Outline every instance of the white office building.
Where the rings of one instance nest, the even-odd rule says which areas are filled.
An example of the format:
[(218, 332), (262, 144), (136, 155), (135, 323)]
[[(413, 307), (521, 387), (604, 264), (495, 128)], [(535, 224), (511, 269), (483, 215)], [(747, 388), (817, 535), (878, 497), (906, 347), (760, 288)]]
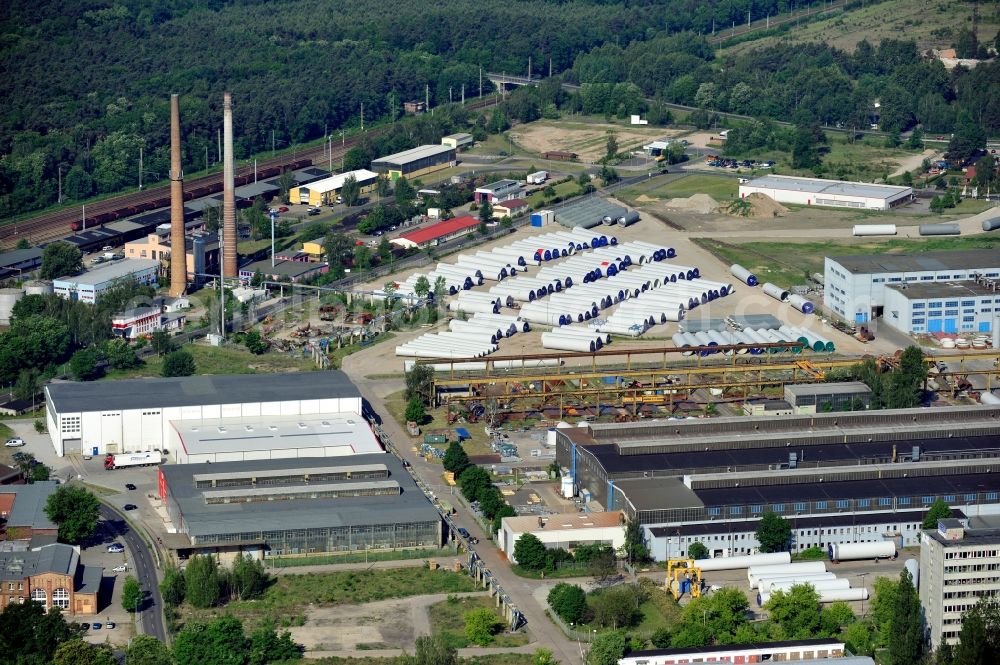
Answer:
[(913, 191), (911, 187), (872, 184), (833, 180), (788, 176), (768, 175), (740, 185), (739, 192), (741, 198), (757, 193), (764, 194), (778, 202), (802, 205), (812, 205), (872, 210), (886, 210), (913, 200)]
[[(137, 379), (103, 382), (54, 382), (45, 387), (48, 432), (57, 455), (61, 457), (68, 452), (99, 455), (167, 449), (170, 459), (179, 434), (189, 430), (192, 424), (204, 429), (198, 438), (198, 454), (229, 452), (224, 442), (235, 437), (229, 428), (241, 427), (249, 438), (262, 439), (259, 432), (245, 431), (247, 426), (257, 428), (277, 427), (278, 418), (312, 417), (301, 432), (313, 440), (308, 447), (325, 446), (328, 439), (317, 437), (314, 427), (323, 430), (322, 421), (356, 419), (354, 425), (345, 422), (339, 429), (355, 429), (361, 422), (362, 400), (356, 388), (341, 371), (257, 375), (227, 375)], [(360, 451), (370, 448), (367, 436), (357, 439)], [(340, 448), (351, 440), (346, 434), (332, 446)], [(210, 442), (204, 432), (215, 430), (217, 442)], [(285, 419), (282, 428), (298, 428), (299, 420), (289, 426)], [(311, 451), (312, 456), (326, 456), (325, 452)], [(297, 449), (284, 456), (301, 456)], [(183, 463), (185, 455), (173, 460)]]
[(520, 516), (503, 518), (498, 536), (500, 547), (511, 562), (516, 563), (514, 551), (518, 539), (523, 535), (529, 533), (537, 537), (548, 548), (561, 548), (570, 551), (581, 545), (607, 545), (616, 550), (624, 545), (624, 517), (620, 511), (558, 514), (542, 516)]
[(975, 280), (978, 276), (987, 280), (1000, 278), (1000, 251), (984, 250), (943, 251), (912, 254), (881, 254), (826, 257), (824, 272), (824, 304), (827, 309), (840, 318), (851, 323), (864, 324), (884, 315), (886, 286)]
[(131, 282), (146, 285), (156, 285), (158, 280), (159, 261), (150, 259), (125, 259), (85, 272), (81, 275), (60, 277), (53, 281), (53, 290), (55, 294), (67, 299), (94, 304), (103, 292), (118, 284)]
[(921, 283), (892, 285), (885, 289), (884, 322), (905, 333), (991, 333), (1000, 314), (1000, 291), (995, 287), (970, 281), (966, 282)]

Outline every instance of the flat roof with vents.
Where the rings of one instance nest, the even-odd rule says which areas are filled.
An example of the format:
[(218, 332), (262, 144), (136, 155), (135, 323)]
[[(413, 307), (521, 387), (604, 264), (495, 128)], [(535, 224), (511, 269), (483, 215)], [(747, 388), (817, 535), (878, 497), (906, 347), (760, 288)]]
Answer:
[(171, 422), (187, 455), (199, 455), (278, 450), (321, 449), (328, 455), (343, 455), (384, 452), (367, 422), (356, 414), (345, 413), (320, 416), (292, 416), (257, 418), (225, 418), (197, 421), (183, 420)]
[(240, 471), (194, 474), (191, 479), (196, 483), (201, 483), (224, 480), (282, 478), (300, 476), (304, 479), (309, 477), (347, 473), (366, 473), (381, 472), (388, 473), (388, 467), (384, 464), (359, 464), (356, 465), (307, 467), (275, 470)]
[(203, 492), (206, 503), (214, 503), (233, 502), (242, 500), (251, 501), (260, 501), (289, 499), (328, 498), (340, 496), (367, 496), (400, 494), (401, 490), (399, 483), (394, 481), (374, 481), (339, 483), (326, 483), (296, 486), (270, 486), (255, 488), (238, 488), (219, 490), (208, 490)]
[(590, 528), (608, 528), (622, 526), (623, 518), (621, 511), (604, 512), (573, 513), (539, 516), (523, 516), (503, 518), (504, 523), (512, 532), (532, 532), (570, 530)]

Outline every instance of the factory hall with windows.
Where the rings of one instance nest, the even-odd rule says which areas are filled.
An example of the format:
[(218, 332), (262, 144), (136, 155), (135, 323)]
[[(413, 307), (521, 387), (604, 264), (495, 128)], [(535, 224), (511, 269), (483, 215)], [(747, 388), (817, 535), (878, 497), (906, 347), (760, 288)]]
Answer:
[(899, 547), (919, 545), (922, 517), (937, 498), (946, 501), (960, 518), (972, 511), (979, 515), (1000, 514), (1000, 410), (994, 407), (970, 406), (942, 410), (914, 409), (780, 416), (760, 420), (735, 417), (650, 423), (598, 424), (556, 430), (557, 461), (573, 480), (575, 490), (592, 509), (619, 510), (643, 526), (653, 555), (658, 561), (685, 555), (690, 544), (701, 541), (715, 557), (754, 553), (759, 545), (754, 534), (761, 516), (772, 511), (789, 521), (792, 532), (791, 551), (842, 544), (892, 541)]

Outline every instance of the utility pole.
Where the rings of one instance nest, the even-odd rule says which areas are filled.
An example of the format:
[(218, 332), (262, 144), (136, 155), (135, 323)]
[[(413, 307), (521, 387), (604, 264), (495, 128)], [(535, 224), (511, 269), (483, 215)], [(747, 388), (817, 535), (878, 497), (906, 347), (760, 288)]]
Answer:
[(143, 149), (140, 145), (139, 150), (139, 190), (142, 191), (142, 185), (143, 163)]
[(360, 115), (361, 123), (361, 130), (363, 133), (364, 129), (364, 105), (362, 101), (361, 103)]
[(751, 24), (751, 11), (752, 10), (748, 9), (748, 19), (747, 23), (748, 29), (749, 31)]
[(345, 157), (346, 151), (345, 134), (345, 130), (343, 129), (341, 130), (342, 140), (342, 158), (341, 171), (344, 171), (345, 167)]
[(222, 152), (221, 141), (221, 129), (217, 129), (217, 158), (216, 162), (220, 161)]
[(275, 152), (275, 131), (276, 130), (272, 129), (272, 156), (274, 156)]
[[(61, 174), (62, 164), (59, 164), (57, 169), (58, 177), (58, 198), (57, 202), (60, 204), (62, 203), (61, 184)], [(140, 171), (141, 173), (141, 166)]]
[(528, 79), (530, 82), (532, 75), (532, 58), (529, 54), (528, 63)]
[(465, 84), (463, 83), (461, 87), (461, 100), (463, 107), (465, 103)]
[(332, 136), (328, 136), (328, 144), (329, 166), (329, 171), (332, 173), (333, 168), (332, 163)]
[(449, 104), (453, 103), (452, 86), (449, 86)]
[(82, 230), (86, 230), (86, 219), (85, 204), (83, 204), (82, 207)]
[(482, 96), (483, 83), (482, 82), (482, 68), (480, 65), (479, 70), (479, 98), (483, 97)]
[(207, 144), (205, 147), (205, 156), (206, 172), (209, 168), (209, 149)]
[(550, 55), (549, 62), (548, 75), (550, 79), (552, 77), (552, 73), (553, 61), (551, 56)]
[(274, 268), (275, 264), (275, 227), (276, 213), (271, 212), (270, 216), (271, 226), (271, 267)]
[(428, 112), (430, 110), (429, 97), (429, 84), (425, 84), (425, 112)]

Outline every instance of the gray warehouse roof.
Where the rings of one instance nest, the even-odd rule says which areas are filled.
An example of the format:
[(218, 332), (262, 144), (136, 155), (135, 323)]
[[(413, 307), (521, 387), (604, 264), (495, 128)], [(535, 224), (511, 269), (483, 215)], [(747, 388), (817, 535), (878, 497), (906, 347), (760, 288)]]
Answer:
[(42, 247), (31, 247), (26, 249), (14, 250), (0, 254), (0, 267), (4, 267), (18, 264), (27, 261), (40, 259), (43, 253)]
[[(194, 475), (199, 474), (262, 470), (300, 469), (311, 464), (319, 468), (328, 467), (332, 461), (328, 458), (305, 458), (161, 466), (170, 496), (179, 505), (191, 536), (295, 529), (339, 527), (438, 521), (440, 516), (395, 457), (384, 454), (351, 456), (343, 461), (358, 465), (383, 464), (388, 467), (391, 480), (399, 484), (401, 493), (397, 495), (385, 495), (289, 500), (268, 502), (209, 504), (205, 503), (204, 494), (212, 490), (203, 490), (195, 488)], [(357, 483), (363, 485), (372, 483), (367, 479), (359, 479)], [(300, 487), (305, 485), (288, 484), (280, 487)], [(350, 484), (349, 479), (339, 483)]]
[(788, 176), (770, 175), (753, 179), (748, 186), (759, 188), (768, 188), (789, 191), (799, 191), (817, 193), (835, 194), (849, 196), (879, 198), (889, 198), (913, 191), (911, 187), (872, 184), (834, 180)]
[(972, 281), (963, 282), (916, 282), (887, 285), (887, 288), (900, 292), (908, 299), (945, 298), (970, 298), (996, 294), (1000, 295), (997, 291), (982, 284), (978, 284)]
[(56, 529), (57, 525), (45, 515), (44, 508), (49, 496), (55, 492), (59, 485), (54, 481), (40, 481), (27, 485), (11, 485), (0, 488), (0, 494), (13, 492), (16, 496), (13, 507), (7, 521), (11, 526), (30, 526), (36, 529)]
[(913, 254), (889, 254), (851, 255), (828, 257), (849, 272), (856, 274), (866, 274), (898, 272), (929, 272), (945, 270), (995, 270), (1000, 267), (1000, 253), (993, 249), (975, 249), (971, 250), (938, 251)]
[(221, 418), (208, 421), (190, 420), (171, 421), (188, 455), (227, 452), (299, 449), (309, 447), (335, 448), (343, 450), (345, 454), (383, 452), (367, 422), (358, 415), (344, 413), (319, 416), (304, 416), (249, 418)]
[(799, 397), (809, 395), (853, 394), (870, 393), (871, 389), (864, 383), (859, 381), (849, 381), (845, 382), (822, 383), (810, 384), (799, 384), (789, 385), (785, 387), (785, 392)]
[(79, 284), (97, 285), (117, 279), (126, 278), (138, 272), (156, 268), (160, 265), (159, 261), (150, 259), (125, 259), (99, 268), (87, 271), (77, 276), (67, 276), (59, 277), (56, 281), (67, 281)]
[(344, 373), (338, 370), (325, 371), (252, 375), (227, 375), (132, 379), (116, 381), (80, 383), (76, 382), (55, 382), (46, 387), (46, 392), (57, 413), (64, 413), (222, 404), (284, 401), (308, 399), (360, 397), (358, 390)]
[(45, 546), (36, 550), (20, 552), (6, 552), (0, 553), (0, 579), (13, 580), (22, 580), (27, 577), (45, 573), (68, 574), (75, 574), (79, 556), (77, 552), (72, 546), (58, 543)]
[(559, 223), (570, 228), (577, 226), (585, 228), (590, 228), (601, 223), (604, 217), (609, 217), (616, 219), (625, 216), (628, 212), (626, 208), (616, 205), (597, 197), (591, 197), (580, 202), (557, 209), (554, 213), (555, 220)]
[(412, 149), (379, 158), (373, 160), (372, 164), (386, 164), (401, 165), (421, 159), (454, 151), (454, 148), (444, 145), (423, 145)]

